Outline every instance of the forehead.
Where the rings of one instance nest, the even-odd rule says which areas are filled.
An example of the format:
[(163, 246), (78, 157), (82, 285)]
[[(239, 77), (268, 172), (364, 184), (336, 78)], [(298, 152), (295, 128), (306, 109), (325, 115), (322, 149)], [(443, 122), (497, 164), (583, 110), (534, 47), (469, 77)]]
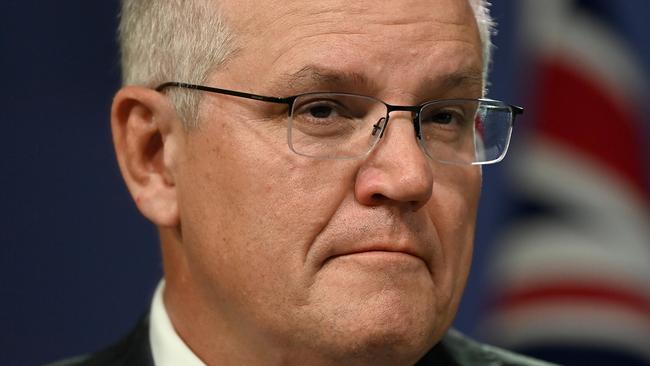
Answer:
[[(466, 80), (480, 80), (482, 71), (482, 55), (479, 35), (472, 9), (466, 0), (351, 1), (331, 0), (309, 1), (238, 1), (224, 3), (224, 13), (238, 39), (243, 66), (256, 71), (249, 77), (257, 77), (257, 84), (291, 75), (303, 73), (306, 68), (337, 71), (344, 75), (356, 75), (371, 80), (373, 86), (382, 87), (408, 77), (421, 76), (429, 82), (437, 77), (448, 80), (450, 75), (459, 75)], [(266, 75), (260, 80), (260, 74)]]

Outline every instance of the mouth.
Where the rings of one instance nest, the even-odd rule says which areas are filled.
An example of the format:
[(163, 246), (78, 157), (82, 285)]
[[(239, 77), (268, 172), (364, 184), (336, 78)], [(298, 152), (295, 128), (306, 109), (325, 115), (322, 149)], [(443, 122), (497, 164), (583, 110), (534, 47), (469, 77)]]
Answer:
[(381, 247), (370, 247), (368, 248), (361, 248), (340, 253), (335, 254), (329, 257), (325, 260), (324, 265), (337, 260), (348, 260), (368, 262), (373, 262), (384, 265), (402, 262), (413, 262), (419, 264), (424, 264), (428, 269), (428, 265), (421, 255), (412, 250)]

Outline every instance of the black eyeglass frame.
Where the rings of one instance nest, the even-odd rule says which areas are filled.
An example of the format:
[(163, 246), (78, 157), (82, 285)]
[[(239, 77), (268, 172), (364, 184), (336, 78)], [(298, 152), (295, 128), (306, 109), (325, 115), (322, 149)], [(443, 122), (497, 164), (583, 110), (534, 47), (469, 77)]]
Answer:
[[(308, 92), (286, 97), (282, 97), (266, 96), (232, 90), (200, 85), (181, 82), (164, 82), (153, 89), (160, 92), (169, 87), (176, 87), (227, 95), (266, 102), (280, 104), (286, 104), (289, 108), (289, 116), (291, 116), (295, 100), (300, 97), (313, 94), (331, 93), (329, 92)], [(331, 92), (337, 94), (359, 96), (376, 100), (384, 104), (387, 109), (387, 115), (379, 137), (382, 138), (385, 131), (389, 120), (389, 114), (394, 111), (405, 111), (414, 113), (412, 122), (418, 139), (422, 138), (420, 129), (419, 118), (421, 111), (431, 104), (446, 101), (446, 99), (428, 101), (419, 105), (407, 106), (389, 104), (379, 99), (358, 94), (349, 93)], [(485, 98), (479, 98), (475, 99), (469, 98), (460, 98), (456, 99), (448, 99), (455, 101), (472, 101), (492, 103), (499, 103), (511, 109), (512, 113), (511, 125), (514, 126), (517, 116), (523, 114), (525, 108), (496, 100)], [(377, 124), (374, 128), (380, 128)]]

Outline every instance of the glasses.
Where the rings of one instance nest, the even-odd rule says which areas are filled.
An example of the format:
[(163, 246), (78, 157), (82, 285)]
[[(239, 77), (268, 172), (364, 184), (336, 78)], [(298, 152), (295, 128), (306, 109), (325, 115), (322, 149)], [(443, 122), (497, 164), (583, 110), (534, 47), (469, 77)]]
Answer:
[(157, 91), (175, 87), (228, 95), (289, 106), (287, 135), (289, 148), (298, 155), (322, 159), (353, 159), (365, 156), (375, 147), (383, 136), (389, 123), (389, 114), (394, 111), (411, 111), (416, 140), (423, 151), (429, 158), (443, 163), (481, 165), (496, 163), (504, 158), (510, 142), (515, 117), (523, 113), (523, 108), (490, 99), (455, 99), (431, 101), (415, 106), (403, 106), (391, 105), (372, 97), (347, 93), (321, 92), (306, 93), (287, 97), (271, 97), (212, 87), (176, 82), (167, 82), (155, 87)]

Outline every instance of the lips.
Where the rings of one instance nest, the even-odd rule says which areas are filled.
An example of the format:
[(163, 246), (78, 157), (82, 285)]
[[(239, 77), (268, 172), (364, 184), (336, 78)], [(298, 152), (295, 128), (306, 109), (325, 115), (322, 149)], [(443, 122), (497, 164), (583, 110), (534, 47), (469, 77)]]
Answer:
[(391, 254), (389, 253), (404, 254), (422, 260), (427, 266), (429, 269), (429, 262), (425, 245), (417, 245), (416, 242), (408, 241), (409, 242), (395, 243), (379, 243), (367, 244), (359, 243), (351, 245), (335, 247), (333, 251), (325, 260), (323, 264), (340, 257), (369, 253), (375, 253), (379, 254), (384, 253)]

